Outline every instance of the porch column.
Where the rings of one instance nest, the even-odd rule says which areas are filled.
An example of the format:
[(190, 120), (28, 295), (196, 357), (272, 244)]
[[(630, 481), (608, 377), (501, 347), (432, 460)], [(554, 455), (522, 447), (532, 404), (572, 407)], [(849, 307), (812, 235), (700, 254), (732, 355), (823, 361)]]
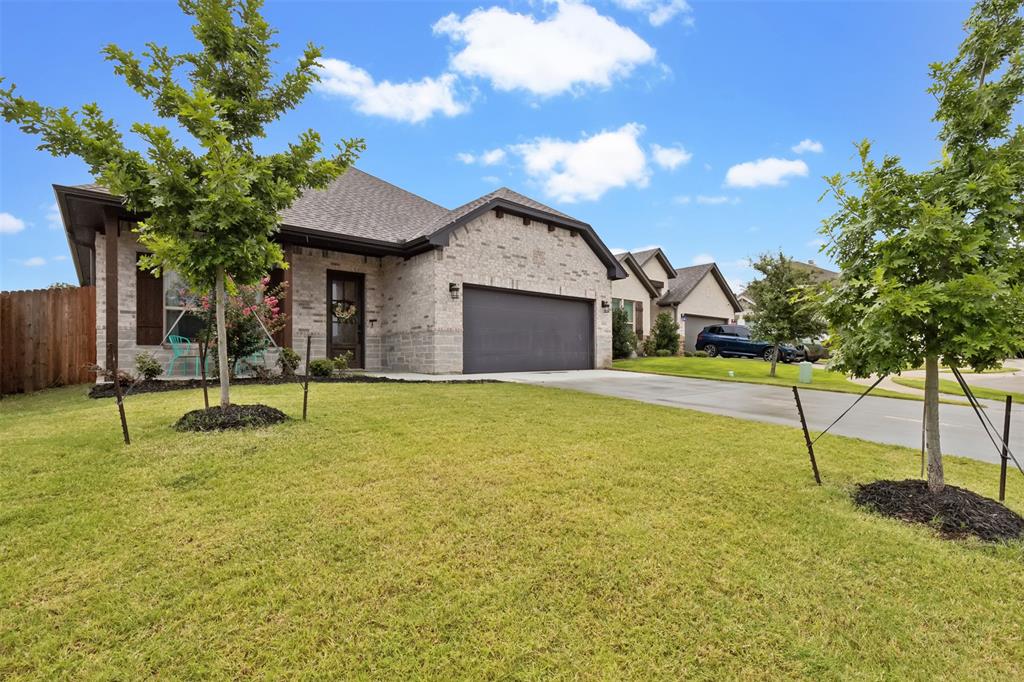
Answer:
[(283, 271), (283, 282), (286, 286), (285, 295), (281, 312), (286, 316), (286, 321), (281, 333), (280, 346), (293, 348), (293, 332), (294, 326), (293, 313), (294, 307), (293, 302), (295, 294), (294, 285), (294, 265), (293, 260), (292, 247), (284, 244), (283, 248), (284, 254), (284, 258), (289, 267)]
[(104, 211), (105, 265), (105, 290), (106, 362), (105, 367), (109, 370), (114, 367), (118, 348), (119, 302), (118, 289), (118, 265), (119, 209), (115, 207), (107, 206)]

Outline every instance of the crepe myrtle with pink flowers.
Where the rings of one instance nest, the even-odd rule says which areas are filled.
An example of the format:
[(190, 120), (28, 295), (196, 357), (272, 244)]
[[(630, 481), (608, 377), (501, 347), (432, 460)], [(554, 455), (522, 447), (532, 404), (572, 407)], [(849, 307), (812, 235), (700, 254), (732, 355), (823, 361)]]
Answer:
[[(228, 366), (230, 376), (243, 364), (267, 350), (273, 343), (271, 337), (285, 326), (288, 317), (282, 312), (282, 304), (287, 294), (287, 283), (272, 285), (270, 276), (264, 276), (255, 285), (239, 285), (230, 281), (228, 288), (231, 293), (227, 297), (225, 312)], [(195, 296), (185, 293), (186, 297), (196, 301), (197, 314), (203, 321), (203, 330), (200, 334), (201, 341), (217, 348), (217, 338), (213, 302), (209, 294)]]

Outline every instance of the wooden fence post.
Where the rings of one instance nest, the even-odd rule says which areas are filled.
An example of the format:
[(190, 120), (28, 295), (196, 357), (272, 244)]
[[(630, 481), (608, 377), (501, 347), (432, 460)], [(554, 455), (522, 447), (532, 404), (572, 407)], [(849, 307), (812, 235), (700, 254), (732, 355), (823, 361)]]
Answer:
[(798, 410), (806, 445), (809, 455), (813, 473), (817, 486), (822, 486), (819, 471), (817, 465), (812, 441), (810, 437), (797, 386), (793, 386), (792, 388)]

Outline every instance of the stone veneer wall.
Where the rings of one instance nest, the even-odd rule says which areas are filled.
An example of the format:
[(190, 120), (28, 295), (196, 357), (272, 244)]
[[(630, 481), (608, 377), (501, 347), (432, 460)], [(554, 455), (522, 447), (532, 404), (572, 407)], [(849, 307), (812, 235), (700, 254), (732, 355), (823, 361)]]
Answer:
[(493, 210), (456, 229), (439, 258), (435, 275), (437, 310), (433, 371), (437, 373), (462, 372), (463, 300), (452, 300), (448, 293), (449, 283), (471, 284), (589, 299), (594, 301), (594, 353), (595, 367), (605, 367), (611, 364), (611, 314), (602, 309), (601, 300), (611, 302), (611, 281), (607, 276), (607, 268), (583, 239), (562, 228), (549, 229), (547, 224), (536, 222), (524, 226), (522, 218), (506, 215), (499, 219)]

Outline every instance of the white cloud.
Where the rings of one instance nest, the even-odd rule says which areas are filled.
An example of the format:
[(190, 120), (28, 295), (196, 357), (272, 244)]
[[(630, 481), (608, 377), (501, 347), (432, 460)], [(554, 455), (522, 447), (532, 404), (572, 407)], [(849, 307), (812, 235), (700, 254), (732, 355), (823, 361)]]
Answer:
[(626, 10), (640, 12), (646, 14), (649, 22), (652, 26), (659, 27), (667, 23), (679, 14), (683, 15), (683, 23), (688, 26), (692, 26), (694, 21), (691, 13), (692, 9), (685, 0), (614, 0), (615, 4)]
[(773, 158), (767, 158), (735, 165), (729, 168), (726, 175), (726, 185), (733, 187), (779, 186), (785, 183), (786, 178), (793, 176), (802, 177), (807, 175), (809, 171), (807, 164), (801, 160), (792, 160)]
[(507, 155), (505, 150), (501, 148), (496, 148), (484, 152), (478, 155), (464, 152), (457, 154), (457, 158), (466, 165), (477, 163), (486, 166), (490, 166), (498, 164), (504, 161)]
[(467, 103), (456, 101), (456, 75), (447, 73), (437, 78), (426, 77), (418, 81), (395, 83), (384, 81), (376, 82), (368, 72), (347, 62), (331, 58), (321, 59), (320, 75), (322, 80), (314, 86), (321, 92), (353, 99), (356, 110), (364, 114), (381, 116), (395, 120), (414, 123), (423, 121), (438, 113), (452, 118), (469, 110)]
[(655, 61), (656, 51), (631, 30), (600, 14), (592, 6), (563, 0), (552, 14), (540, 20), (530, 15), (514, 13), (502, 8), (477, 9), (462, 18), (453, 12), (434, 23), (433, 31), (465, 45), (451, 57), (450, 68), (463, 75), (486, 78), (496, 90), (509, 91), (520, 89), (541, 96), (550, 96), (587, 87), (609, 87), (614, 79), (628, 75), (636, 66)]
[(680, 145), (672, 147), (663, 147), (655, 143), (651, 148), (652, 156), (655, 163), (661, 167), (669, 170), (673, 170), (680, 166), (689, 162), (693, 155)]
[(66, 255), (60, 255), (53, 257), (51, 260), (55, 262), (62, 262), (68, 260), (69, 257)]
[(47, 222), (47, 227), (52, 230), (63, 230), (63, 223), (59, 208), (56, 202), (54, 202), (48, 206), (45, 206), (46, 211), (45, 218)]
[(15, 234), (24, 230), (26, 223), (21, 219), (7, 212), (2, 212), (0, 215), (0, 234)]
[(500, 178), (496, 176), (488, 175), (481, 178), (482, 181), (487, 183), (491, 185), (495, 185), (501, 182)]
[(692, 265), (699, 265), (712, 263), (716, 262), (713, 256), (707, 253), (702, 253), (693, 257), (691, 261)]
[(533, 179), (541, 182), (545, 195), (569, 203), (581, 200), (597, 200), (608, 190), (627, 186), (644, 187), (648, 184), (650, 174), (645, 153), (637, 141), (644, 128), (637, 123), (629, 123), (614, 131), (603, 131), (575, 142), (549, 138), (538, 138), (531, 142), (512, 146), (511, 150), (522, 157), (526, 173)]
[(627, 252), (627, 250), (622, 248), (614, 247), (616, 248), (611, 248), (610, 251), (613, 255), (620, 255)]
[(713, 205), (734, 204), (738, 204), (740, 201), (738, 197), (731, 197), (723, 195), (708, 196), (706, 195), (698, 195), (696, 198), (696, 203), (704, 205)]
[(673, 203), (681, 205), (687, 205), (691, 203), (692, 199), (689, 195), (678, 195), (672, 198)]
[(812, 140), (807, 138), (792, 147), (791, 150), (797, 154), (802, 154), (807, 152), (816, 153), (822, 153), (824, 150), (822, 142)]
[(816, 250), (820, 250), (827, 244), (826, 240), (820, 238), (816, 238), (807, 242), (807, 246)]
[(46, 259), (42, 257), (37, 256), (35, 257), (31, 257), (21, 262), (26, 267), (38, 267), (42, 266), (46, 264)]

